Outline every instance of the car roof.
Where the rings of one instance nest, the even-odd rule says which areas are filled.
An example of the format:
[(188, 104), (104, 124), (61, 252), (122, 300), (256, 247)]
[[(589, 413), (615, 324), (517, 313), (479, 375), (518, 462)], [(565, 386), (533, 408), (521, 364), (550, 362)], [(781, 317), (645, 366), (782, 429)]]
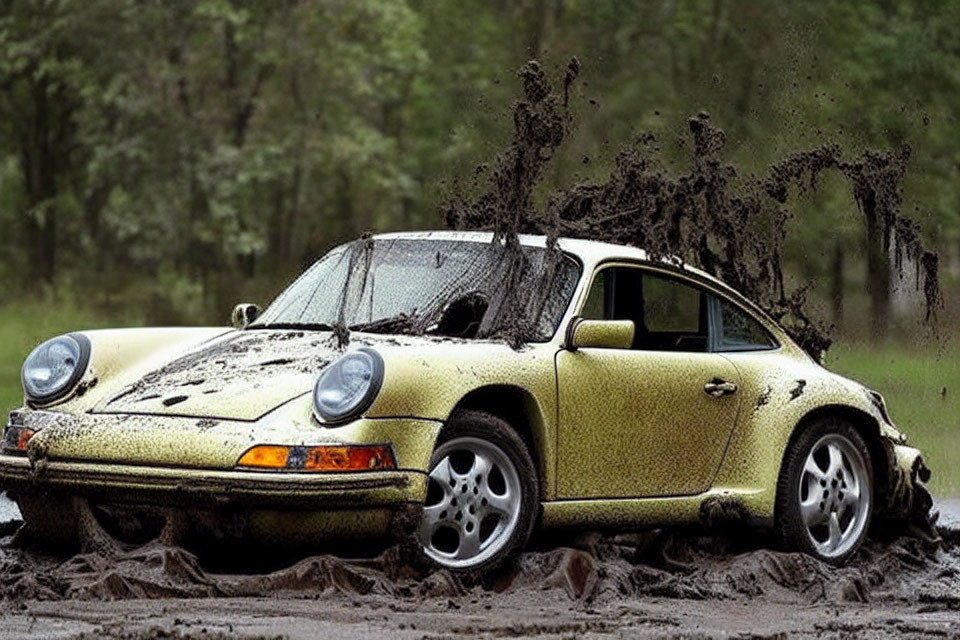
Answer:
[[(620, 259), (634, 261), (640, 261), (667, 266), (694, 274), (729, 289), (730, 287), (704, 271), (685, 264), (679, 257), (667, 256), (660, 259), (651, 259), (645, 250), (631, 246), (599, 241), (562, 237), (558, 237), (558, 246), (564, 251), (580, 258), (584, 263), (591, 264)], [(415, 231), (375, 234), (373, 239), (424, 239), (489, 243), (493, 241), (494, 233), (485, 231)], [(519, 234), (518, 238), (523, 246), (547, 248), (547, 235)]]
[[(687, 274), (708, 282), (726, 293), (742, 305), (750, 308), (785, 336), (779, 324), (754, 302), (736, 289), (708, 273), (686, 263), (678, 256), (666, 256), (659, 259), (652, 259), (645, 250), (627, 245), (598, 241), (565, 237), (561, 236), (557, 239), (560, 249), (579, 258), (587, 266), (592, 267), (600, 263), (619, 260), (645, 262), (651, 265), (664, 267)], [(375, 234), (373, 239), (401, 239), (440, 240), (491, 243), (495, 234), (491, 231), (469, 231), (429, 230)], [(522, 246), (546, 248), (548, 239), (546, 235), (518, 234)]]
[[(598, 241), (565, 237), (561, 236), (557, 239), (560, 249), (580, 259), (586, 267), (592, 268), (601, 263), (621, 260), (628, 261), (644, 262), (653, 266), (665, 267), (694, 277), (709, 283), (749, 309), (773, 331), (781, 341), (792, 344), (792, 340), (782, 327), (755, 302), (734, 288), (708, 273), (687, 264), (680, 257), (670, 256), (652, 260), (645, 250), (627, 245)], [(468, 231), (430, 230), (426, 231), (392, 232), (372, 235), (374, 239), (401, 239), (438, 240), (491, 243), (495, 234), (491, 231)], [(519, 242), (524, 246), (546, 248), (548, 239), (546, 235), (518, 234)]]

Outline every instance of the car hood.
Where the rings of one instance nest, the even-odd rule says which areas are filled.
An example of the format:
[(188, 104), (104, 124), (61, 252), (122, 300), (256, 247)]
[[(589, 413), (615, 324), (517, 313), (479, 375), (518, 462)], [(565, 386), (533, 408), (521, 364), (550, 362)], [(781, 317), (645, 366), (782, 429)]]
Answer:
[[(275, 330), (245, 330), (231, 332), (171, 360), (162, 366), (146, 373), (103, 400), (94, 409), (93, 413), (116, 413), (150, 415), (185, 416), (234, 420), (256, 420), (285, 402), (310, 392), (320, 372), (342, 353), (333, 335), (327, 332)], [(380, 341), (366, 336), (363, 344), (374, 344)]]

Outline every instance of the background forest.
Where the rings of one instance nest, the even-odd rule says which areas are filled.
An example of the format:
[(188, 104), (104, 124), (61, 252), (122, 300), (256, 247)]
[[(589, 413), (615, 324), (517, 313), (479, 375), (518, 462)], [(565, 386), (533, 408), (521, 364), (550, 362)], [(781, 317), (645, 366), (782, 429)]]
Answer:
[(574, 121), (571, 136), (550, 166), (540, 192), (607, 175), (617, 150), (641, 132), (655, 133), (669, 162), (689, 161), (687, 118), (704, 110), (728, 135), (724, 157), (749, 175), (794, 151), (833, 142), (852, 158), (866, 149), (911, 148), (910, 168), (902, 183), (905, 211), (921, 225), (928, 244), (939, 252), (945, 302), (936, 333), (920, 324), (922, 310), (909, 263), (901, 281), (889, 252), (870, 264), (868, 236), (846, 182), (825, 176), (799, 199), (787, 244), (788, 276), (796, 283), (811, 283), (810, 296), (822, 321), (834, 324), (840, 340), (827, 357), (831, 367), (858, 377), (887, 395), (894, 417), (928, 452), (939, 490), (960, 491), (956, 448), (960, 395), (957, 292), (960, 285), (960, 37), (960, 4), (948, 0), (784, 2), (753, 0), (458, 0), (261, 0), (0, 0), (0, 356), (0, 400), (5, 408), (19, 403), (19, 362), (39, 339), (64, 331), (97, 326), (224, 323), (236, 301), (266, 302), (327, 248), (367, 231), (441, 227), (438, 207), (453, 193), (468, 187), (475, 165), (492, 160), (511, 134), (510, 105), (520, 92), (515, 70), (534, 56), (559, 80), (571, 55), (579, 58), (583, 69), (570, 97)]

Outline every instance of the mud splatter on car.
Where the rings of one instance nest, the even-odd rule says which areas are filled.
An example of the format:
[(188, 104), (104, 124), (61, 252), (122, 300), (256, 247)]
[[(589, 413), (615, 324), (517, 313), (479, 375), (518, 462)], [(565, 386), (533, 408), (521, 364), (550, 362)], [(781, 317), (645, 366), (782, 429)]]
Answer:
[[(693, 150), (687, 169), (669, 169), (661, 159), (658, 141), (652, 133), (641, 133), (619, 151), (609, 176), (600, 182), (577, 184), (545, 196), (545, 206), (537, 207), (532, 198), (547, 164), (556, 154), (570, 128), (569, 90), (580, 69), (575, 58), (566, 71), (560, 93), (554, 91), (541, 65), (533, 60), (519, 71), (524, 97), (513, 106), (514, 130), (510, 144), (494, 159), (492, 171), (482, 165), (476, 172), (472, 189), (480, 195), (453, 197), (441, 211), (451, 228), (492, 230), (509, 245), (515, 233), (532, 233), (599, 240), (641, 247), (654, 259), (672, 258), (701, 268), (742, 292), (788, 330), (792, 338), (818, 362), (832, 342), (828, 330), (816, 322), (807, 304), (807, 284), (790, 290), (784, 285), (783, 258), (789, 220), (800, 216), (791, 193), (814, 190), (820, 175), (833, 170), (846, 179), (863, 219), (872, 251), (893, 251), (902, 278), (905, 259), (919, 265), (916, 286), (924, 292), (928, 322), (941, 305), (937, 255), (925, 247), (917, 224), (902, 214), (901, 182), (911, 153), (907, 145), (892, 151), (867, 151), (849, 160), (839, 146), (831, 144), (789, 154), (759, 176), (749, 176), (721, 158), (727, 135), (702, 112), (688, 121)], [(517, 327), (504, 331), (517, 339)]]

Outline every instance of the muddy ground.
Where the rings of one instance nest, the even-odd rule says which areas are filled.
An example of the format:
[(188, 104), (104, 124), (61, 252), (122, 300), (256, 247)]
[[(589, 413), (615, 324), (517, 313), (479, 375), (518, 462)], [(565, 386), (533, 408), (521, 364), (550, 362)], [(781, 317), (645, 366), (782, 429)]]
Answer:
[(493, 585), (466, 587), (444, 572), (421, 576), (395, 563), (393, 549), (365, 559), (349, 560), (330, 555), (314, 556), (271, 571), (226, 574), (206, 569), (191, 553), (156, 542), (119, 553), (105, 548), (71, 557), (57, 557), (13, 547), (8, 523), (0, 547), (0, 588), (4, 601), (0, 637), (33, 638), (383, 638), (401, 639), (475, 637), (609, 638), (922, 637), (960, 637), (960, 501), (940, 502), (942, 547), (905, 537), (869, 542), (849, 568), (831, 568), (803, 555), (768, 550), (739, 533), (707, 537), (701, 532), (651, 532), (613, 536), (587, 533), (541, 536), (511, 571)]

